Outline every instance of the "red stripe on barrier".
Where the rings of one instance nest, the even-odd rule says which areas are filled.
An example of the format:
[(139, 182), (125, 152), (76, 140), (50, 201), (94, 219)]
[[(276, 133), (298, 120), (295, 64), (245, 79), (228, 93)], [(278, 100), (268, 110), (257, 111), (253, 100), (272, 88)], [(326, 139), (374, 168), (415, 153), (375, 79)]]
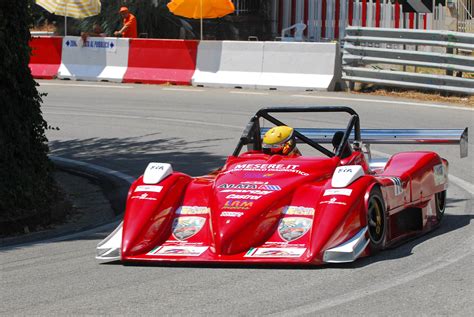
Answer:
[(380, 27), (381, 13), (381, 5), (380, 0), (376, 0), (376, 8), (375, 25), (376, 27)]
[(348, 5), (348, 23), (351, 27), (353, 24), (353, 0), (349, 0)]
[(29, 44), (32, 50), (29, 66), (30, 67), (33, 78), (42, 79), (52, 79), (56, 77), (61, 63), (62, 45), (62, 37), (35, 37), (30, 40)]
[(423, 27), (426, 31), (427, 27), (427, 14), (424, 14), (423, 19)]
[(326, 38), (326, 0), (320, 0), (322, 1), (321, 24), (321, 38)]
[(197, 51), (198, 41), (180, 40), (166, 40), (144, 39), (130, 39), (129, 49), (128, 66), (127, 70), (124, 76), (123, 82), (128, 83), (145, 83), (156, 84), (169, 83), (181, 85), (190, 85), (192, 77), (195, 71), (196, 65)]
[(363, 0), (362, 3), (362, 14), (361, 23), (362, 27), (366, 27), (367, 23), (367, 0)]
[(398, 1), (399, 0), (396, 0), (394, 7), (395, 12), (394, 13), (394, 18), (395, 20), (394, 27), (398, 29), (400, 27), (399, 23), (400, 25), (400, 5)]
[(414, 12), (410, 12), (409, 15), (409, 27), (410, 29), (414, 29), (414, 22), (415, 14)]

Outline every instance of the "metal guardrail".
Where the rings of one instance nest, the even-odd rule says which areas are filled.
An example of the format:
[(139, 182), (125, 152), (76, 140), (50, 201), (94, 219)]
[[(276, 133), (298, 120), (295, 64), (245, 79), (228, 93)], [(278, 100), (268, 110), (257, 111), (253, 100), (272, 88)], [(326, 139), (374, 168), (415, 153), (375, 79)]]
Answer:
[[(343, 81), (370, 83), (407, 88), (424, 89), (454, 92), (474, 95), (474, 56), (464, 56), (453, 53), (459, 50), (474, 52), (474, 34), (446, 31), (438, 31), (352, 27), (348, 27), (344, 38), (343, 55)], [(430, 74), (404, 71), (407, 66), (422, 67), (445, 70), (445, 74)], [(429, 47), (445, 48), (445, 53), (417, 51), (419, 46)], [(465, 73), (471, 73), (473, 78), (457, 77)], [(393, 68), (401, 65), (403, 66), (403, 70)], [(456, 72), (458, 76), (453, 76)]]

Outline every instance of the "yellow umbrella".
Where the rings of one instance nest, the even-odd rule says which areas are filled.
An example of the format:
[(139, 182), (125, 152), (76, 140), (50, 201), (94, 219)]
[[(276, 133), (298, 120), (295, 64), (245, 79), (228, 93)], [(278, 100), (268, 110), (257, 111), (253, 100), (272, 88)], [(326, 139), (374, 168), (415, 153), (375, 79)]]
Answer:
[(36, 0), (36, 3), (51, 13), (65, 17), (65, 35), (67, 35), (67, 17), (79, 18), (83, 18), (93, 16), (99, 14), (101, 9), (101, 4), (100, 0)]
[(173, 0), (166, 5), (172, 13), (176, 15), (194, 19), (201, 19), (201, 40), (203, 36), (203, 18), (219, 18), (225, 16), (234, 12), (235, 10), (234, 4), (229, 0)]

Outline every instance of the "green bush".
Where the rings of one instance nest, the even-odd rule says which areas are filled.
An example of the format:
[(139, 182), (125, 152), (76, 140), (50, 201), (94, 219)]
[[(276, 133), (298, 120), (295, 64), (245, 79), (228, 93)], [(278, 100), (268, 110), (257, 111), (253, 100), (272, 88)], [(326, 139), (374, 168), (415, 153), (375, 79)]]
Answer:
[(30, 37), (29, 26), (31, 21), (30, 9), (33, 4), (33, 0), (21, 0), (17, 1), (0, 1), (0, 132), (0, 234), (9, 231), (14, 231), (27, 225), (33, 225), (48, 222), (49, 206), (54, 192), (54, 186), (50, 174), (51, 166), (47, 156), (48, 148), (45, 133), (47, 126), (40, 109), (42, 99), (36, 88), (37, 84), (33, 79), (28, 65), (30, 56), (30, 49), (28, 45)]

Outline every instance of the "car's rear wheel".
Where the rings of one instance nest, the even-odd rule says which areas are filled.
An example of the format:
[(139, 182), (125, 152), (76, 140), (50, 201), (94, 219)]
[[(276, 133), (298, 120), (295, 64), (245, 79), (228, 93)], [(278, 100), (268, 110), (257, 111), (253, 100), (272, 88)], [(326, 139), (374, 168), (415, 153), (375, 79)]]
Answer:
[(384, 243), (387, 229), (386, 219), (385, 212), (385, 206), (381, 192), (379, 188), (376, 187), (371, 190), (368, 201), (367, 206), (367, 216), (368, 230), (370, 242), (370, 247), (373, 252), (381, 249)]
[(446, 206), (446, 190), (444, 190), (444, 191), (436, 193), (435, 196), (436, 214), (438, 221), (441, 221), (444, 215)]

